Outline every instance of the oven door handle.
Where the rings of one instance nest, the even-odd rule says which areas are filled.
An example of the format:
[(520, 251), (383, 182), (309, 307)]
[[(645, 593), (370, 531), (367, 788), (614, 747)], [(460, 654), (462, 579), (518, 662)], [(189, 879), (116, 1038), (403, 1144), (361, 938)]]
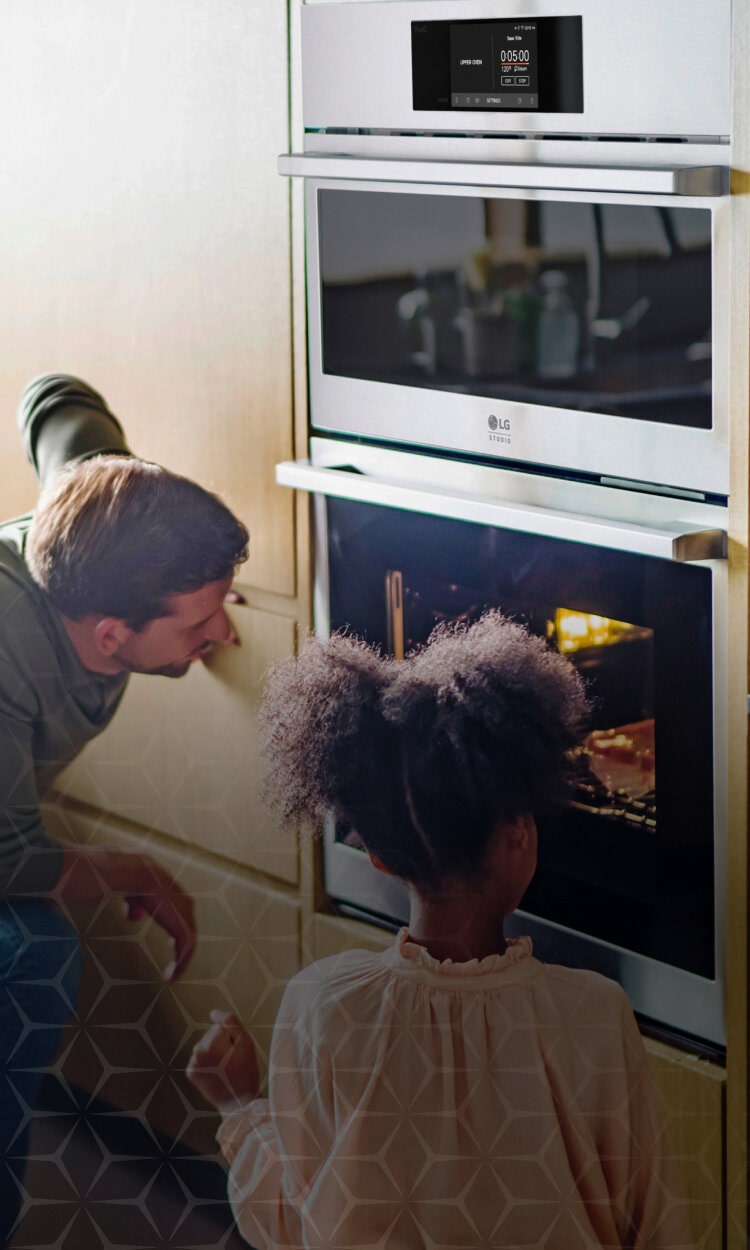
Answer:
[(727, 195), (729, 188), (729, 170), (727, 166), (612, 167), (592, 165), (556, 165), (467, 161), (404, 160), (305, 153), (279, 155), (278, 170), (282, 175), (375, 182), (421, 183), (526, 189), (541, 189), (707, 197)]
[(516, 531), (681, 562), (725, 559), (727, 554), (727, 536), (725, 531), (676, 522), (655, 527), (521, 504), (445, 488), (428, 488), (414, 481), (395, 481), (345, 468), (322, 468), (302, 460), (282, 462), (276, 466), (276, 479), (279, 484), (312, 493)]

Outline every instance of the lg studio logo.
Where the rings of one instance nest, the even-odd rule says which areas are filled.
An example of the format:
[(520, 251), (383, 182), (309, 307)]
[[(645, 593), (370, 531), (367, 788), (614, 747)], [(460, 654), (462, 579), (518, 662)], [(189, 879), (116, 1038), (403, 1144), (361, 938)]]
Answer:
[(511, 434), (510, 436), (511, 424), (508, 418), (501, 419), (493, 414), (488, 415), (489, 439), (490, 442), (508, 445), (511, 443)]

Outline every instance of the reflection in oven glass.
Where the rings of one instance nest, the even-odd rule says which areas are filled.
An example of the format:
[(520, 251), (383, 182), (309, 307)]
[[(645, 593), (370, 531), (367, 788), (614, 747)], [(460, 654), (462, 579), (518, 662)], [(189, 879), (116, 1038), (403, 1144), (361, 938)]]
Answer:
[(711, 269), (711, 212), (706, 208), (588, 203), (377, 192), (336, 188), (319, 192), (323, 369), (328, 374), (708, 429), (711, 425), (712, 361)]

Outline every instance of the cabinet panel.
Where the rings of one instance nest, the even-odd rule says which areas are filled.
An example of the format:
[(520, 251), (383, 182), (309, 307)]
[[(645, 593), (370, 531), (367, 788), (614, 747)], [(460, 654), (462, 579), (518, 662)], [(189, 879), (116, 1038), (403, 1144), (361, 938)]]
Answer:
[(664, 1111), (665, 1125), (673, 1149), (678, 1160), (690, 1207), (691, 1221), (698, 1250), (722, 1250), (724, 1243), (725, 1107), (726, 1071), (694, 1056), (648, 1039), (646, 1045)]
[(166, 935), (152, 922), (126, 923), (119, 903), (74, 908), (74, 915), (87, 958), (78, 1017), (67, 1029), (59, 1063), (65, 1076), (102, 1099), (143, 1118), (168, 1135), (213, 1154), (217, 1117), (187, 1082), (183, 1071), (192, 1046), (208, 1025), (212, 1006), (237, 1013), (254, 1038), (262, 1065), (266, 1065), (273, 1025), (284, 986), (299, 968), (300, 907), (296, 900), (254, 881), (244, 873), (221, 868), (187, 847), (183, 852), (152, 837), (137, 838), (111, 821), (98, 822), (83, 813), (52, 811), (47, 814), (51, 829), (71, 839), (137, 848), (153, 854), (195, 898), (199, 938), (197, 950), (180, 983), (165, 986), (160, 975), (172, 956)]
[(149, 676), (132, 676), (121, 706), (109, 728), (83, 752), (58, 780), (58, 791), (136, 823), (290, 882), (299, 880), (296, 834), (279, 830), (259, 797), (261, 767), (256, 745), (256, 718), (262, 676), (269, 663), (294, 651), (295, 627), (293, 620), (239, 605), (228, 608), (241, 645), (221, 648), (208, 666), (196, 662), (185, 677), (178, 680)]
[(311, 921), (311, 960), (317, 960), (338, 954), (345, 950), (354, 948), (377, 952), (387, 949), (393, 941), (393, 934), (383, 929), (341, 917), (322, 915), (316, 915)]
[(105, 6), (95, 0), (11, 2), (4, 5), (0, 62), (3, 192), (0, 198), (0, 228), (6, 243), (0, 254), (0, 453), (4, 516), (31, 508), (36, 492), (13, 423), (21, 387), (32, 375), (50, 370), (78, 373), (102, 392), (123, 422), (135, 452), (195, 478), (222, 495), (252, 530), (252, 550), (245, 579), (264, 590), (294, 594), (293, 493), (274, 485), (273, 464), (292, 455), (291, 341), (288, 185), (276, 173), (276, 155), (288, 147), (287, 5), (259, 0), (136, 0)]

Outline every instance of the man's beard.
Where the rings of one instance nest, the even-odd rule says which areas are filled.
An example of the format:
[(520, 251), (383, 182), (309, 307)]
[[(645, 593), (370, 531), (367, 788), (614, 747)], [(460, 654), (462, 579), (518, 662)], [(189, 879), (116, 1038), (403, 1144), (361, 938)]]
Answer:
[(155, 668), (148, 668), (134, 669), (134, 671), (150, 675), (159, 675), (171, 678), (179, 678), (185, 676), (192, 666), (192, 660), (181, 664), (171, 664)]
[(119, 651), (116, 657), (124, 672), (148, 675), (159, 675), (171, 678), (179, 678), (184, 676), (192, 666), (193, 661), (191, 660), (154, 667), (146, 667), (135, 663)]

